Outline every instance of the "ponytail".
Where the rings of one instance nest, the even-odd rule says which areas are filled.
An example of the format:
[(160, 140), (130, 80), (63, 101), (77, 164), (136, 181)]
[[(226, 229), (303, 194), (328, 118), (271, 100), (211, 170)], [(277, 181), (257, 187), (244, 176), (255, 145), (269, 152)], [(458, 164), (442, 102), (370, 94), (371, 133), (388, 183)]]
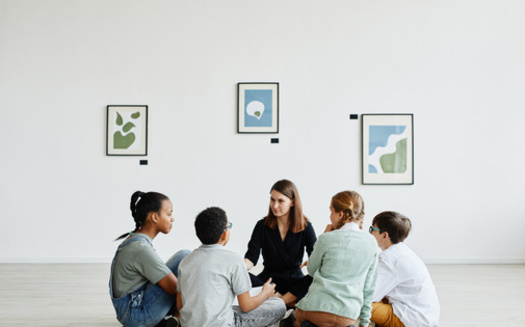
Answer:
[(155, 192), (149, 192), (145, 193), (140, 191), (135, 191), (131, 197), (130, 206), (131, 214), (134, 219), (135, 225), (135, 229), (132, 231), (123, 234), (114, 240), (116, 241), (122, 239), (138, 231), (144, 224), (149, 213), (152, 212), (159, 212), (161, 208), (163, 200), (170, 199), (163, 194)]

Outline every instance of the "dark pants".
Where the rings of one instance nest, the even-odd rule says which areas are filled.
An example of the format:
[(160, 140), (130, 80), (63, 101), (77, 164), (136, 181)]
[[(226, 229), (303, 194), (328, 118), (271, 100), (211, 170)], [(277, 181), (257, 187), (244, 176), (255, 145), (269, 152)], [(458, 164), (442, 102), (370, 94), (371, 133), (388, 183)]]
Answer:
[(250, 273), (250, 278), (252, 283), (252, 287), (262, 286), (270, 277), (272, 278), (272, 283), (275, 283), (276, 287), (276, 291), (283, 295), (289, 292), (295, 296), (298, 301), (304, 297), (308, 291), (309, 287), (314, 279), (309, 275), (296, 277), (269, 276), (265, 274), (261, 273), (260, 275), (256, 276)]

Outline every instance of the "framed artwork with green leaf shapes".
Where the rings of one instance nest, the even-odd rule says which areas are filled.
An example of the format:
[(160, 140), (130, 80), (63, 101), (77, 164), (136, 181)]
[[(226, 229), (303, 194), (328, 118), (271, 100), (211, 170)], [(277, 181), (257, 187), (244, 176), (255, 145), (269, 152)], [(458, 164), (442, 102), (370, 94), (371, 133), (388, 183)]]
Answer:
[(147, 156), (147, 135), (148, 113), (148, 106), (144, 105), (107, 105), (107, 131), (106, 154), (109, 156)]

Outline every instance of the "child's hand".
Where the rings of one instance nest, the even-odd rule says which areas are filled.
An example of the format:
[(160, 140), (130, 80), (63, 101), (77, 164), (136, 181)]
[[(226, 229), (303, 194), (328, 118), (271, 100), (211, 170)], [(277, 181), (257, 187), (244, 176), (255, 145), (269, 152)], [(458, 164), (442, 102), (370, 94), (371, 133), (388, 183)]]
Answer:
[(332, 224), (328, 224), (325, 229), (324, 232), (326, 232), (324, 233), (329, 232), (334, 230), (334, 228)]
[(277, 286), (273, 283), (271, 283), (272, 279), (273, 278), (269, 278), (265, 284), (264, 284), (261, 292), (264, 293), (266, 298), (271, 297), (275, 292), (275, 286)]
[(307, 266), (308, 262), (309, 261), (306, 261), (302, 263), (299, 268), (303, 268), (303, 267)]

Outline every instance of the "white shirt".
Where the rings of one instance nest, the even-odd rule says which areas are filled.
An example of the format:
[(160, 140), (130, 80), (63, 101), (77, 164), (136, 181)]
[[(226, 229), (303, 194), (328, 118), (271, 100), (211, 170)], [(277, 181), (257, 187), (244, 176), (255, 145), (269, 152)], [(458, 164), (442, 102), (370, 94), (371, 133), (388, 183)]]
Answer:
[(357, 223), (353, 222), (347, 222), (349, 223), (345, 223), (339, 230), (349, 230), (358, 231), (362, 231)]
[(386, 297), (392, 305), (394, 313), (406, 327), (433, 327), (438, 326), (440, 310), (440, 306), (436, 291), (426, 266), (412, 250), (402, 242), (392, 245), (387, 249), (380, 253), (378, 260), (376, 289), (374, 295), (373, 302), (378, 302)]

